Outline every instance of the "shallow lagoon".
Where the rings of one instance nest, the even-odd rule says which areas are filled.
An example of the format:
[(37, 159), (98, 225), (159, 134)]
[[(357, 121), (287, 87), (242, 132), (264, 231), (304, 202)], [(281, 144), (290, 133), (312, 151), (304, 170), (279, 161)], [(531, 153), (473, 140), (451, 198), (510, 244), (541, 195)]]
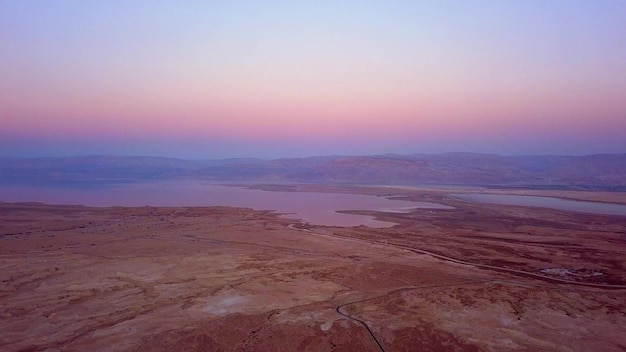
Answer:
[(408, 201), (367, 195), (336, 193), (306, 192), (287, 192), (265, 191), (241, 187), (217, 185), (198, 181), (173, 181), (169, 182), (157, 182), (103, 185), (96, 187), (78, 187), (22, 186), (0, 186), (0, 201), (9, 202), (39, 202), (51, 204), (76, 204), (101, 207), (108, 206), (216, 206), (245, 207), (260, 210), (271, 210), (281, 213), (283, 217), (298, 219), (312, 224), (334, 226), (353, 226), (364, 225), (377, 228), (388, 227), (396, 224), (377, 220), (370, 216), (340, 213), (336, 211), (347, 210), (363, 210), (389, 212), (406, 212), (416, 208), (431, 209), (450, 209), (450, 207), (433, 203)]
[(577, 212), (607, 215), (617, 215), (626, 216), (626, 205), (620, 204), (596, 202), (572, 200), (560, 198), (533, 196), (516, 195), (494, 194), (453, 194), (454, 197), (468, 201), (473, 202), (497, 204), (523, 206), (549, 208), (553, 209)]

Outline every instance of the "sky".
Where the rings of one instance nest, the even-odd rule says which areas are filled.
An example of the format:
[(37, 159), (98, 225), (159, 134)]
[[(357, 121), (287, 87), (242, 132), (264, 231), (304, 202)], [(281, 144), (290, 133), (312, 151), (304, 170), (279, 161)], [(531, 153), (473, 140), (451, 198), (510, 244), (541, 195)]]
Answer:
[(242, 157), (275, 158), (320, 155), (409, 154), (420, 153), (467, 152), (494, 153), (499, 155), (626, 153), (626, 1), (528, 0), (492, 1), (177, 1), (1, 0), (0, 5), (0, 156), (149, 155), (196, 159)]

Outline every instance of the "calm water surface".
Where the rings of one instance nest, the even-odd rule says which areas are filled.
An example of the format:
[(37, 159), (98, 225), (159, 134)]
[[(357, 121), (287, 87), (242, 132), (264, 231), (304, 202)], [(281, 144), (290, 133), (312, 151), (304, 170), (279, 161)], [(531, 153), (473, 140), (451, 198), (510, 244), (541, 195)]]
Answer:
[(458, 198), (473, 202), (523, 206), (538, 207), (577, 212), (610, 215), (617, 215), (626, 216), (626, 205), (609, 203), (571, 200), (559, 198), (534, 196), (491, 194), (452, 194)]
[(341, 210), (365, 210), (389, 212), (405, 212), (415, 208), (432, 209), (451, 209), (443, 205), (425, 202), (416, 202), (364, 195), (332, 193), (306, 192), (277, 192), (218, 185), (192, 181), (123, 184), (94, 187), (63, 188), (44, 186), (0, 186), (0, 201), (9, 202), (39, 202), (53, 204), (78, 204), (90, 206), (218, 206), (245, 207), (260, 210), (273, 210), (288, 218), (298, 219), (313, 224), (335, 226), (354, 226), (363, 225), (380, 228), (394, 226), (394, 223), (375, 220), (371, 216), (336, 213)]

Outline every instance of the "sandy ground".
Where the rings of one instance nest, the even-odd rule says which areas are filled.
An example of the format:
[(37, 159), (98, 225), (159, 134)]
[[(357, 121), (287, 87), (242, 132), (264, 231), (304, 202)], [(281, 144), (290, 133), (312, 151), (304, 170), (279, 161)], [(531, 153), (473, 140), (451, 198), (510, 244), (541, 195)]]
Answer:
[[(543, 209), (471, 204), (448, 197), (443, 190), (402, 190), (411, 199), (454, 205), (454, 210), (418, 210), (405, 214), (371, 214), (400, 225), (388, 229), (307, 227), (269, 213), (235, 208), (97, 208), (0, 203), (0, 351), (488, 351), (626, 351), (626, 218), (577, 214)], [(358, 192), (383, 195), (391, 190), (371, 187)]]

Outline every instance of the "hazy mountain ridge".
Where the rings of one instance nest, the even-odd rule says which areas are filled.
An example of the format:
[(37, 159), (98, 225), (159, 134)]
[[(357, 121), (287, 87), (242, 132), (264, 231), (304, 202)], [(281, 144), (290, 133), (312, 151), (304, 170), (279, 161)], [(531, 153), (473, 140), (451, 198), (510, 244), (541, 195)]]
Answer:
[(213, 160), (184, 160), (175, 158), (99, 156), (45, 158), (0, 158), (0, 181), (21, 183), (53, 181), (92, 180), (124, 181), (143, 180), (194, 179), (245, 181), (271, 181), (413, 185), (424, 184), (441, 184), (555, 188), (577, 188), (626, 190), (626, 154), (601, 154), (585, 156), (502, 156), (489, 154), (459, 153), (402, 155), (392, 154), (365, 156), (336, 156), (263, 160), (250, 158)]

